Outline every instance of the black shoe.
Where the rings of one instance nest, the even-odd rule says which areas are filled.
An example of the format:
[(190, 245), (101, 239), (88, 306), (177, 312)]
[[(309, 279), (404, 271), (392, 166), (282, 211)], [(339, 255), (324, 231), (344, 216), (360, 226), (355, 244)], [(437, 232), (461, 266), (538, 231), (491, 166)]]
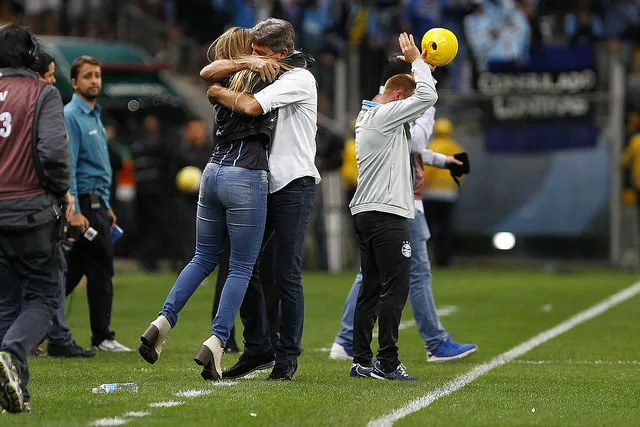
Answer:
[(389, 380), (413, 381), (418, 379), (408, 374), (404, 365), (401, 362), (396, 369), (392, 371), (385, 371), (379, 361), (377, 361), (371, 373), (371, 377), (376, 379)]
[(87, 349), (81, 348), (74, 340), (71, 344), (67, 345), (58, 345), (51, 343), (48, 344), (47, 352), (50, 357), (69, 358), (89, 358), (95, 356), (95, 350), (91, 348)]
[(296, 375), (297, 370), (298, 366), (297, 362), (289, 363), (288, 364), (277, 362), (275, 365), (271, 373), (268, 378), (268, 380), (282, 380), (289, 381), (293, 379)]
[(259, 370), (264, 370), (273, 367), (275, 363), (275, 356), (272, 350), (268, 352), (254, 357), (248, 357), (243, 353), (236, 364), (227, 370), (223, 371), (222, 376), (223, 379), (230, 379), (241, 378), (254, 371)]

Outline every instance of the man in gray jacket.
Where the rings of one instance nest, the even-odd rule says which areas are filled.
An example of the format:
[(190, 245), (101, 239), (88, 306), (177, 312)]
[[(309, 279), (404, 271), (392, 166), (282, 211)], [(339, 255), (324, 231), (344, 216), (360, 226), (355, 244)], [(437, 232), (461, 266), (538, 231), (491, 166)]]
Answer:
[[(409, 123), (417, 119), (438, 100), (432, 75), (432, 67), (426, 63), (413, 41), (413, 37), (402, 34), (399, 39), (403, 60), (412, 64), (413, 77), (407, 74), (400, 74), (388, 79), (378, 102), (364, 101), (356, 123), (356, 154), (359, 172), (357, 189), (350, 205), (361, 255), (361, 269), (363, 278), (354, 316), (353, 363), (350, 375), (356, 377), (369, 377), (392, 380), (414, 380), (399, 361), (397, 348), (398, 328), (409, 290), (411, 246), (407, 220), (414, 217), (412, 170), (410, 154), (411, 141)], [(372, 367), (371, 339), (376, 316), (379, 323), (379, 347), (376, 364)], [(444, 163), (459, 163), (454, 158), (446, 157)]]
[(12, 413), (29, 412), (29, 407), (27, 354), (44, 335), (57, 308), (62, 264), (61, 253), (58, 249), (59, 233), (59, 221), (64, 213), (61, 208), (70, 183), (70, 173), (62, 104), (59, 92), (52, 86), (39, 80), (37, 75), (29, 70), (35, 63), (39, 48), (37, 40), (29, 31), (14, 23), (0, 28), (0, 406)]

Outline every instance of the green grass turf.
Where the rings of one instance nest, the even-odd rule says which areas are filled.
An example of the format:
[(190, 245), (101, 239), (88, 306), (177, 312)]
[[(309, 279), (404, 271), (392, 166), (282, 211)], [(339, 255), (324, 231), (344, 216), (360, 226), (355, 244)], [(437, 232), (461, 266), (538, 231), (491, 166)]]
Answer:
[[(128, 411), (148, 411), (152, 414), (143, 418), (127, 418), (127, 426), (168, 425), (239, 425), (262, 426), (287, 425), (361, 425), (390, 412), (543, 331), (550, 328), (638, 280), (635, 275), (601, 270), (589, 270), (561, 275), (532, 270), (498, 268), (434, 270), (434, 291), (437, 306), (456, 305), (459, 311), (441, 319), (457, 341), (478, 343), (480, 352), (470, 358), (453, 364), (427, 365), (423, 346), (415, 327), (400, 331), (400, 358), (419, 382), (401, 383), (349, 378), (349, 363), (327, 360), (328, 353), (317, 349), (329, 347), (339, 327), (342, 306), (353, 279), (353, 272), (335, 276), (305, 272), (304, 281), (306, 301), (305, 331), (298, 375), (294, 382), (276, 383), (264, 380), (266, 373), (257, 378), (240, 380), (232, 386), (214, 386), (202, 380), (192, 359), (200, 345), (210, 332), (210, 315), (214, 278), (203, 284), (181, 314), (179, 324), (171, 335), (159, 362), (152, 366), (143, 361), (136, 352), (125, 354), (100, 353), (92, 360), (30, 359), (32, 378), (30, 385), (34, 415), (0, 415), (1, 426), (86, 426), (101, 418), (123, 417)], [(637, 308), (640, 297), (636, 297), (544, 344), (511, 363), (491, 371), (455, 393), (398, 422), (400, 426), (444, 425), (448, 426), (539, 425), (638, 425), (640, 421), (640, 364), (624, 363), (639, 360), (640, 312)], [(167, 274), (147, 275), (128, 270), (116, 276), (112, 326), (120, 342), (137, 349), (140, 334), (155, 317), (175, 277)], [(87, 306), (83, 289), (71, 298), (69, 322), (77, 342), (89, 345)], [(110, 382), (137, 382), (141, 392), (92, 395), (91, 387)], [(213, 393), (193, 398), (175, 397), (177, 391), (210, 389)], [(180, 407), (150, 409), (149, 402), (184, 401)], [(223, 368), (234, 364), (236, 357), (224, 356)], [(409, 303), (402, 318), (412, 319)]]

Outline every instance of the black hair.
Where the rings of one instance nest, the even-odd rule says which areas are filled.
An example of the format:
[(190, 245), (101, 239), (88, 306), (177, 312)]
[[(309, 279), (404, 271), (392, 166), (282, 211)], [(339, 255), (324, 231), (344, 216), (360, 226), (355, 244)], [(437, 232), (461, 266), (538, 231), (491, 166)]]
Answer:
[(31, 69), (37, 73), (43, 78), (49, 70), (49, 64), (56, 61), (53, 56), (45, 52), (40, 52), (37, 58), (35, 63)]
[(390, 78), (396, 75), (401, 74), (410, 74), (412, 70), (412, 65), (404, 61), (400, 60), (394, 56), (389, 59), (389, 63), (383, 73), (381, 83), (380, 85), (385, 85), (386, 81)]
[(0, 68), (32, 68), (39, 53), (39, 45), (37, 40), (33, 34), (25, 28), (15, 23), (11, 23), (0, 27)]

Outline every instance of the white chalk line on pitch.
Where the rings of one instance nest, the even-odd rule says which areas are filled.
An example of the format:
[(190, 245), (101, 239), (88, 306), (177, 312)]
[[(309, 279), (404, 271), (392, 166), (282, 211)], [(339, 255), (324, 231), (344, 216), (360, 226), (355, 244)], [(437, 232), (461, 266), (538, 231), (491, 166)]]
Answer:
[[(458, 311), (458, 306), (448, 305), (435, 309), (439, 317), (444, 317), (449, 316), (454, 313)], [(402, 330), (410, 328), (416, 325), (415, 320), (408, 320), (406, 321), (401, 321), (398, 329)], [(331, 348), (329, 347), (323, 347), (321, 348), (312, 349), (312, 351), (319, 352), (330, 352)], [(371, 337), (375, 338), (378, 337), (378, 330), (374, 330)]]
[[(449, 316), (454, 313), (458, 311), (458, 306), (449, 305), (448, 306), (444, 306), (440, 308), (436, 308), (436, 312), (439, 317), (444, 317)], [(410, 328), (416, 325), (415, 320), (410, 320), (400, 322), (398, 329), (402, 330)], [(374, 338), (378, 337), (378, 330), (374, 330), (372, 336)]]
[(543, 365), (549, 364), (590, 365), (640, 365), (640, 361), (636, 360), (577, 360), (567, 359), (565, 360), (514, 360), (513, 363), (516, 364)]
[(628, 300), (640, 293), (640, 282), (637, 282), (629, 287), (605, 299), (588, 309), (581, 312), (552, 328), (541, 333), (483, 364), (477, 366), (470, 371), (452, 380), (446, 384), (420, 397), (414, 399), (400, 409), (394, 411), (389, 414), (369, 422), (367, 427), (390, 427), (395, 422), (409, 415), (424, 409), (440, 398), (445, 397), (462, 388), (476, 379), (494, 369), (512, 361), (544, 343), (566, 332), (579, 325), (600, 315), (619, 304)]
[[(152, 415), (152, 413), (148, 411), (133, 411), (125, 413), (123, 416), (97, 419), (89, 424), (92, 426), (102, 427), (107, 426), (118, 426), (126, 424), (133, 418), (140, 418)], [(215, 391), (212, 389), (189, 389), (191, 390), (178, 391), (175, 395), (176, 397), (187, 398), (195, 398), (211, 394)], [(183, 405), (186, 401), (182, 400), (167, 400), (169, 401), (147, 403), (149, 408), (169, 408)], [(239, 383), (236, 381), (225, 381), (211, 382), (211, 387), (228, 386), (234, 386)]]

